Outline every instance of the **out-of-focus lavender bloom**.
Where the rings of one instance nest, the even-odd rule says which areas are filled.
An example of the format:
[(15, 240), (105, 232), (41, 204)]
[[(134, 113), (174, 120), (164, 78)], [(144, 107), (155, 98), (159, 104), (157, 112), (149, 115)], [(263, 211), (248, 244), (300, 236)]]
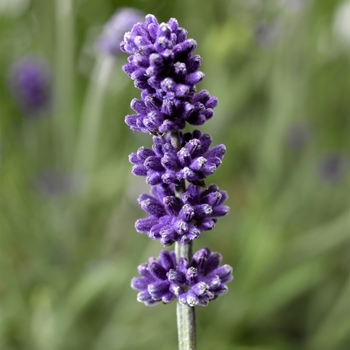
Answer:
[(283, 5), (288, 9), (292, 11), (296, 11), (300, 10), (305, 6), (307, 1), (305, 0), (281, 0), (282, 5)]
[(261, 47), (267, 47), (273, 44), (275, 41), (277, 37), (277, 31), (276, 26), (272, 24), (268, 25), (268, 24), (259, 23), (255, 28), (254, 33), (254, 37), (257, 44)]
[(187, 122), (193, 125), (201, 125), (213, 116), (213, 109), (217, 104), (217, 99), (210, 96), (206, 89), (196, 94), (196, 85), (203, 79), (204, 74), (198, 70), (202, 62), (199, 55), (191, 56), (196, 47), (196, 42), (192, 39), (187, 39), (187, 31), (179, 26), (177, 21), (172, 18), (166, 23), (159, 24), (156, 18), (152, 15), (147, 15), (144, 23), (137, 23), (130, 32), (126, 33), (120, 46), (122, 51), (130, 54), (127, 64), (123, 66), (123, 70), (134, 80), (135, 87), (142, 90), (141, 99), (134, 99), (131, 104), (132, 109), (138, 114), (128, 115), (125, 120), (131, 129), (144, 132), (150, 132), (156, 134), (168, 132), (175, 132), (183, 129)]
[(148, 263), (143, 264), (139, 266), (138, 270), (141, 276), (133, 278), (131, 284), (132, 288), (139, 291), (137, 300), (149, 306), (161, 301), (165, 303), (168, 303), (177, 297), (180, 303), (188, 305), (192, 307), (197, 305), (204, 306), (208, 305), (209, 301), (217, 299), (220, 295), (225, 294), (228, 290), (226, 284), (233, 279), (232, 272), (232, 268), (228, 265), (220, 266), (222, 258), (220, 254), (211, 252), (208, 248), (203, 248), (194, 254), (191, 263), (184, 258), (180, 258), (177, 266), (174, 252), (161, 251), (159, 258), (150, 258)]
[(286, 141), (289, 147), (295, 150), (301, 150), (307, 145), (310, 140), (311, 136), (311, 133), (309, 127), (304, 123), (294, 124), (287, 132), (286, 139)]
[(141, 12), (135, 9), (126, 7), (118, 9), (109, 21), (104, 25), (103, 31), (101, 35), (96, 41), (96, 47), (97, 51), (103, 52), (111, 55), (116, 57), (121, 54), (120, 49), (120, 44), (123, 39), (124, 34), (132, 28), (134, 24), (142, 20), (144, 16)]
[(158, 240), (165, 246), (178, 242), (185, 244), (200, 237), (201, 232), (211, 230), (215, 225), (218, 218), (226, 215), (230, 209), (226, 206), (222, 205), (227, 198), (226, 192), (221, 190), (215, 185), (210, 185), (206, 190), (202, 190), (191, 183), (179, 199), (175, 194), (173, 186), (159, 185), (151, 190), (152, 195), (143, 194), (138, 199), (142, 209), (150, 215), (149, 217), (136, 220), (135, 227), (139, 233), (145, 233), (151, 239)]
[(146, 180), (148, 184), (154, 186), (162, 183), (169, 184), (180, 184), (182, 180), (199, 183), (204, 183), (205, 178), (214, 173), (221, 163), (226, 149), (224, 145), (218, 145), (209, 150), (212, 140), (209, 134), (202, 134), (198, 129), (191, 133), (189, 132), (184, 134), (180, 133), (181, 143), (182, 148), (178, 151), (172, 146), (169, 133), (166, 137), (153, 137), (153, 145), (152, 149), (141, 147), (137, 152), (130, 155), (129, 160), (134, 166), (132, 171), (134, 175), (141, 176), (147, 176)]
[(77, 177), (72, 174), (63, 174), (56, 170), (46, 170), (41, 173), (38, 177), (37, 182), (37, 186), (40, 193), (45, 197), (57, 197), (66, 195), (78, 190), (77, 181)]
[(320, 163), (318, 169), (320, 179), (325, 182), (335, 183), (339, 182), (343, 179), (348, 167), (348, 163), (345, 157), (339, 154), (330, 154), (323, 158)]
[(53, 100), (53, 77), (51, 69), (45, 61), (31, 56), (25, 56), (14, 62), (10, 68), (9, 75), (9, 84), (14, 98), (24, 114), (30, 117), (37, 117), (50, 114), (52, 110)]

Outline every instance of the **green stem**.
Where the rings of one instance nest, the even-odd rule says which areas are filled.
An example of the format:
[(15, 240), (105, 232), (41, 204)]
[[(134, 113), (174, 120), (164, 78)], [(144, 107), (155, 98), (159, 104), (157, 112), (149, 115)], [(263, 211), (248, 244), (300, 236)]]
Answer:
[(74, 90), (74, 78), (75, 72), (74, 61), (74, 13), (72, 0), (55, 0), (55, 68), (57, 74), (55, 78), (57, 94), (57, 111), (53, 118), (53, 125), (55, 137), (55, 144), (54, 144), (56, 156), (59, 164), (67, 167), (70, 162), (70, 158), (73, 140), (73, 112)]
[(115, 58), (109, 55), (100, 55), (98, 58), (92, 73), (82, 112), (81, 125), (78, 132), (74, 165), (78, 171), (84, 171), (88, 185), (90, 183), (89, 179), (94, 166), (95, 156), (98, 143), (98, 136), (102, 117), (104, 97), (112, 71), (114, 66)]
[[(187, 305), (183, 305), (178, 302), (177, 305), (177, 324), (178, 332), (179, 350), (196, 350), (196, 329), (195, 308)], [(190, 262), (192, 258), (192, 242), (183, 245), (177, 242), (175, 244), (175, 251), (177, 262), (180, 258), (184, 258)], [(180, 136), (178, 132), (171, 132), (171, 142), (174, 148), (178, 151), (181, 147)], [(176, 187), (175, 191), (177, 196), (180, 197), (182, 193), (186, 190), (185, 182), (183, 181), (180, 185)]]

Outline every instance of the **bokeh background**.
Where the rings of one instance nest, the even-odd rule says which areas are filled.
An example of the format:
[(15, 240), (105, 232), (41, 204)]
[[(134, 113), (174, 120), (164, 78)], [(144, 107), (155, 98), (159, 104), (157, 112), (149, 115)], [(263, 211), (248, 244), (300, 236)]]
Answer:
[[(119, 7), (128, 6), (156, 15), (160, 22), (174, 16), (198, 43), (197, 53), (203, 57), (202, 71), (207, 75), (199, 87), (220, 98), (214, 117), (200, 129), (211, 133), (214, 144), (225, 143), (227, 150), (222, 166), (209, 180), (229, 192), (230, 215), (220, 220), (215, 229), (194, 243), (195, 250), (205, 246), (223, 254), (223, 262), (234, 267), (235, 280), (229, 284), (229, 293), (204, 308), (197, 308), (198, 349), (241, 350), (349, 350), (350, 281), (349, 275), (349, 92), (350, 1), (340, 0), (181, 0), (177, 1), (151, 0), (118, 1), (114, 0), (0, 0), (1, 176), (0, 348), (6, 350), (58, 350), (177, 349), (175, 303), (148, 308), (136, 301), (136, 292), (130, 288), (130, 279), (137, 274), (137, 266), (163, 249), (159, 243), (135, 232), (134, 221), (144, 215), (137, 203), (137, 196), (149, 191), (143, 179), (131, 176), (128, 154), (151, 144), (151, 137), (130, 130), (124, 123), (124, 116), (131, 113), (130, 101), (140, 93), (121, 69), (127, 58), (123, 53), (113, 59), (97, 51), (95, 43), (105, 24)], [(50, 67), (52, 74), (45, 72), (50, 103), (38, 113), (29, 113), (18, 98), (10, 67), (19, 59), (28, 56), (39, 59)]]

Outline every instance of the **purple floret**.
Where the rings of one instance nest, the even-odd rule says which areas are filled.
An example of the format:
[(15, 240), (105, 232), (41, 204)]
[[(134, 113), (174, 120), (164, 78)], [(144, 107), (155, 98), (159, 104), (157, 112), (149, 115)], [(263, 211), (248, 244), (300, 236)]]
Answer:
[(222, 259), (221, 254), (213, 252), (211, 252), (209, 248), (203, 248), (194, 254), (190, 263), (184, 258), (179, 259), (177, 270), (180, 275), (184, 275), (186, 279), (185, 287), (186, 292), (179, 294), (178, 298), (180, 303), (188, 305), (192, 307), (197, 305), (204, 306), (208, 305), (209, 301), (217, 299), (220, 295), (228, 293), (228, 287), (225, 285), (233, 279), (232, 268), (228, 265), (219, 266)]
[(122, 51), (129, 54), (128, 63), (123, 66), (125, 73), (129, 75), (138, 89), (142, 90), (141, 99), (134, 99), (130, 106), (137, 114), (128, 115), (125, 120), (132, 130), (161, 134), (184, 129), (187, 122), (193, 125), (201, 125), (213, 116), (213, 110), (216, 106), (218, 101), (205, 90), (196, 93), (196, 85), (203, 79), (204, 74), (198, 70), (202, 61), (199, 55), (191, 56), (196, 47), (196, 42), (192, 39), (187, 39), (187, 31), (179, 26), (177, 20), (172, 18), (166, 23), (159, 24), (156, 18), (152, 15), (147, 15), (144, 23), (137, 23), (130, 32), (126, 33), (120, 47)]
[(154, 305), (158, 302), (169, 303), (175, 298), (175, 291), (173, 287), (173, 283), (168, 279), (168, 275), (169, 271), (174, 271), (176, 268), (176, 262), (175, 253), (173, 252), (161, 251), (159, 258), (150, 258), (148, 263), (141, 264), (138, 268), (138, 271), (141, 277), (134, 277), (131, 282), (131, 287), (136, 290), (140, 291), (136, 299), (148, 306)]
[(209, 248), (204, 248), (195, 253), (190, 264), (185, 258), (180, 258), (177, 265), (174, 252), (161, 251), (159, 258), (151, 258), (148, 263), (143, 264), (139, 266), (138, 270), (141, 276), (133, 278), (131, 284), (132, 288), (139, 291), (137, 300), (148, 306), (153, 305), (160, 301), (168, 303), (177, 297), (180, 303), (188, 305), (192, 307), (197, 305), (204, 306), (208, 305), (209, 301), (217, 299), (221, 295), (226, 293), (228, 289), (226, 284), (233, 279), (232, 268), (228, 265), (219, 266), (222, 259), (220, 253), (211, 252)]
[(144, 194), (139, 197), (139, 202), (143, 210), (151, 216), (137, 220), (135, 224), (136, 230), (140, 233), (145, 233), (148, 237), (159, 241), (166, 246), (178, 242), (182, 244), (186, 244), (195, 239), (200, 238), (201, 232), (211, 230), (215, 225), (218, 218), (226, 215), (230, 209), (226, 206), (222, 205), (227, 198), (226, 192), (221, 190), (215, 185), (210, 185), (206, 190), (201, 190), (200, 187), (190, 184), (180, 198), (176, 197), (172, 186), (160, 185), (152, 188), (151, 195)]
[(212, 140), (210, 134), (202, 134), (198, 129), (191, 133), (180, 134), (181, 144), (181, 148), (178, 152), (172, 145), (169, 133), (166, 137), (153, 137), (153, 144), (152, 149), (141, 147), (136, 153), (132, 153), (129, 157), (130, 162), (134, 165), (132, 173), (138, 176), (146, 176), (146, 181), (149, 185), (154, 186), (160, 184), (174, 184), (178, 185), (184, 180), (191, 182), (203, 182), (207, 177), (215, 172), (222, 162), (226, 149), (224, 145), (219, 145), (209, 149)]

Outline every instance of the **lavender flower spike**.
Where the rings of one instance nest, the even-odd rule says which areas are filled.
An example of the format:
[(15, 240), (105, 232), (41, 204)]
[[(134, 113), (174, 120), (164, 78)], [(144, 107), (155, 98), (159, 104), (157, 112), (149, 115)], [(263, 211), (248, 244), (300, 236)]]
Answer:
[(97, 39), (95, 44), (97, 51), (103, 52), (116, 57), (120, 56), (120, 43), (122, 40), (125, 32), (131, 29), (134, 24), (142, 20), (143, 14), (139, 11), (135, 9), (126, 7), (118, 9), (112, 17), (106, 24), (103, 29), (101, 36)]
[(142, 264), (137, 268), (141, 276), (133, 278), (131, 284), (132, 288), (139, 291), (137, 298), (138, 301), (150, 306), (160, 302), (167, 303), (171, 302), (174, 298), (178, 298), (179, 302), (190, 306), (204, 306), (208, 305), (209, 301), (217, 299), (221, 295), (227, 293), (227, 288), (226, 284), (233, 279), (232, 268), (227, 265), (219, 266), (222, 258), (219, 253), (213, 253), (207, 248), (203, 248), (194, 254), (191, 263), (182, 257), (176, 265), (175, 252), (162, 251), (159, 258), (150, 258), (148, 263)]
[(46, 62), (35, 57), (25, 56), (14, 62), (10, 68), (9, 75), (9, 85), (14, 98), (25, 115), (29, 117), (37, 117), (49, 114), (51, 112), (53, 99), (53, 82), (52, 71)]
[(159, 24), (156, 18), (152, 15), (147, 15), (144, 23), (137, 23), (130, 32), (126, 33), (120, 46), (122, 51), (130, 54), (127, 64), (123, 66), (124, 71), (134, 80), (135, 87), (142, 90), (141, 99), (134, 99), (130, 105), (136, 114), (127, 116), (125, 120), (131, 129), (147, 133), (160, 134), (184, 129), (187, 123), (194, 125), (201, 125), (213, 116), (213, 109), (217, 104), (217, 99), (210, 96), (206, 89), (196, 94), (196, 85), (203, 79), (204, 74), (198, 70), (202, 61), (199, 55), (191, 56), (196, 47), (196, 42), (192, 39), (187, 39), (187, 31), (179, 26), (176, 19), (171, 19), (166, 23)]
[(226, 215), (230, 209), (223, 204), (228, 195), (213, 184), (207, 187), (205, 182), (206, 178), (214, 173), (220, 165), (226, 150), (225, 145), (218, 145), (210, 148), (212, 140), (209, 134), (202, 134), (199, 130), (183, 133), (182, 130), (188, 125), (201, 125), (211, 118), (218, 101), (205, 90), (196, 93), (196, 86), (205, 76), (199, 69), (202, 61), (200, 56), (192, 54), (196, 47), (196, 42), (192, 39), (187, 39), (187, 31), (179, 26), (177, 20), (172, 18), (166, 23), (159, 24), (154, 15), (146, 15), (144, 23), (136, 23), (130, 32), (125, 33), (124, 38), (120, 45), (122, 51), (129, 54), (128, 63), (123, 66), (123, 70), (134, 82), (135, 87), (141, 90), (141, 99), (132, 99), (131, 108), (136, 112), (125, 117), (125, 122), (133, 130), (153, 134), (153, 148), (141, 147), (129, 156), (129, 161), (134, 165), (132, 171), (134, 175), (146, 177), (146, 182), (152, 186), (151, 194), (142, 194), (138, 200), (141, 207), (149, 216), (136, 221), (135, 227), (138, 232), (142, 233), (166, 246), (175, 244), (175, 252), (162, 251), (159, 258), (151, 258), (148, 263), (139, 266), (140, 277), (135, 277), (131, 283), (131, 287), (139, 291), (137, 300), (149, 306), (161, 301), (167, 303), (177, 297), (177, 324), (180, 350), (196, 350), (196, 324), (194, 307), (198, 305), (203, 306), (227, 292), (227, 283), (232, 280), (232, 268), (227, 265), (220, 266), (221, 254), (213, 253), (207, 248), (201, 249), (192, 257), (192, 241), (199, 238), (202, 232), (213, 229), (218, 218)]

